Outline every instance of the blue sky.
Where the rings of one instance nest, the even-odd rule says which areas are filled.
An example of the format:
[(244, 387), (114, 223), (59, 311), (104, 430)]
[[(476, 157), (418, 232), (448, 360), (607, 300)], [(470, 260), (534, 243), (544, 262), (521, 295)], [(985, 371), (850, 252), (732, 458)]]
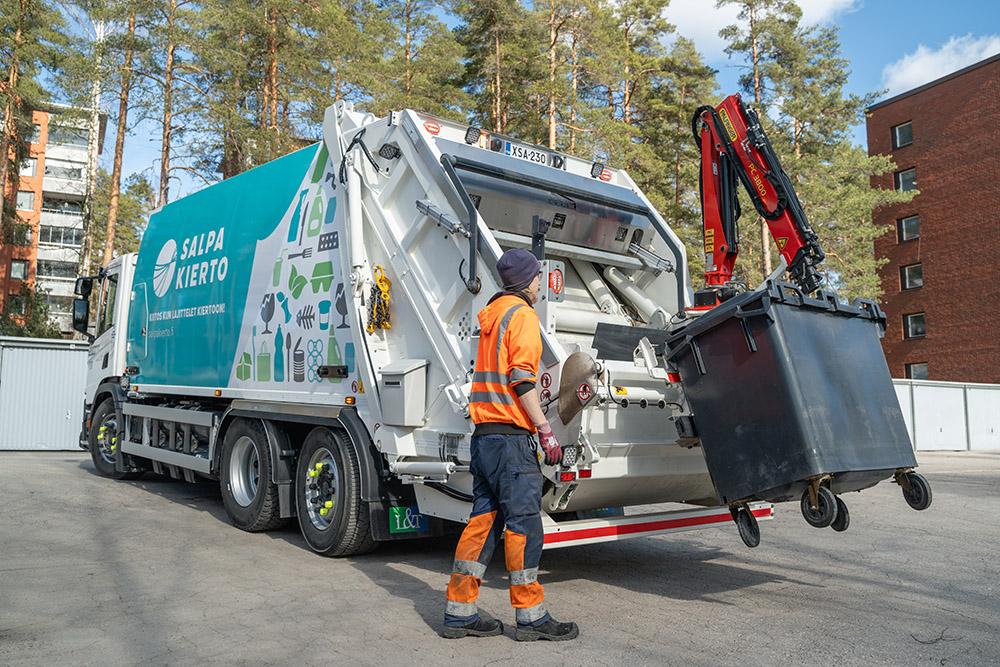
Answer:
[[(848, 92), (861, 94), (886, 89), (890, 95), (905, 91), (1000, 52), (1000, 2), (981, 0), (798, 0), (803, 10), (803, 23), (838, 26), (844, 56), (851, 62)], [(665, 13), (680, 34), (692, 39), (708, 64), (717, 70), (720, 93), (737, 91), (738, 63), (727, 58), (717, 31), (735, 20), (734, 8), (716, 9), (714, 0), (673, 0)], [(159, 130), (149, 125), (140, 125), (127, 140), (124, 161), (125, 175), (143, 170), (153, 181), (159, 170), (153, 167), (159, 156)], [(180, 184), (172, 183), (172, 199), (200, 188), (200, 182), (186, 180)], [(102, 163), (110, 169), (110, 155), (114, 140), (114, 126), (109, 123)], [(865, 145), (864, 128), (859, 125), (854, 136), (857, 143)]]

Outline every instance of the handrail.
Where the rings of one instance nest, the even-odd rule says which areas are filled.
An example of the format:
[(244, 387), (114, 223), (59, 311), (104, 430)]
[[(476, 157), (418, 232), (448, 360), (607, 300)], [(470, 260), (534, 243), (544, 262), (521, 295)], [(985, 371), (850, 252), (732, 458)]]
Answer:
[(479, 236), (478, 211), (468, 192), (458, 176), (455, 168), (458, 158), (449, 154), (442, 154), (441, 163), (448, 177), (466, 208), (469, 237), (469, 275), (464, 281), (468, 290), (474, 294), (478, 294), (481, 289), (481, 282), (478, 276), (478, 258)]

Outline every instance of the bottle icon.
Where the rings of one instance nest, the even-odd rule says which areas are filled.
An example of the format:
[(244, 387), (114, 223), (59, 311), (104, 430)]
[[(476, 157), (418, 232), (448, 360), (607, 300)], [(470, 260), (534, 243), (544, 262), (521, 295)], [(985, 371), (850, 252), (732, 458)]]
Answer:
[(283, 337), (281, 325), (279, 324), (276, 331), (275, 340), (274, 365), (274, 378), (276, 382), (284, 382), (284, 366)]
[[(328, 365), (333, 366), (337, 366), (342, 365), (341, 351), (333, 328), (331, 328), (328, 343)], [(328, 378), (331, 383), (338, 383), (342, 382), (343, 378), (337, 377)]]
[(264, 382), (270, 381), (271, 377), (271, 354), (268, 350), (266, 337), (261, 343), (257, 357), (257, 381)]

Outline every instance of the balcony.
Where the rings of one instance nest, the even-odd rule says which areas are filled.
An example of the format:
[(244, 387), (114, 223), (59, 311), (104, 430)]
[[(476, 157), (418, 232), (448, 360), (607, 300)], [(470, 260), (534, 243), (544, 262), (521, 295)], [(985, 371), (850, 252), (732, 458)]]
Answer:
[(43, 205), (40, 217), (40, 224), (52, 226), (76, 228), (81, 228), (83, 224), (83, 217), (82, 213), (68, 213), (52, 209), (48, 209)]
[(43, 176), (43, 191), (46, 193), (61, 194), (65, 194), (81, 196), (85, 195), (85, 185), (83, 179), (69, 179), (50, 176)]

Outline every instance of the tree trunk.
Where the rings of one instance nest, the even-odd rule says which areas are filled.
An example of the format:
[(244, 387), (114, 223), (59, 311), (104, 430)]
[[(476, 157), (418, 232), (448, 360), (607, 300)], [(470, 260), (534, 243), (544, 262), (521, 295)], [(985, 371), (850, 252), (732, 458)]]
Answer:
[(576, 124), (577, 116), (576, 109), (578, 98), (578, 48), (577, 35), (573, 33), (571, 45), (571, 101), (570, 112), (570, 126), (569, 153), (573, 154), (575, 150), (576, 140)]
[(166, 204), (168, 200), (170, 172), (172, 117), (172, 103), (174, 64), (176, 44), (174, 37), (174, 29), (177, 7), (177, 0), (168, 0), (166, 31), (167, 39), (165, 58), (163, 92), (163, 103), (161, 149), (160, 172), (157, 202), (158, 207)]
[(269, 57), (268, 80), (270, 87), (268, 114), (269, 127), (273, 130), (278, 130), (278, 96), (277, 92), (278, 64), (277, 12), (272, 9), (269, 15), (268, 55)]
[[(759, 40), (756, 10), (751, 6), (749, 10), (749, 15), (751, 50), (753, 71), (752, 72), (754, 95), (756, 107), (761, 116), (765, 116), (762, 104), (762, 95)], [(758, 222), (760, 229), (760, 236), (762, 260), (762, 272), (764, 279), (773, 271), (770, 252), (770, 235), (766, 221), (758, 215)]]
[(121, 88), (119, 96), (119, 110), (115, 148), (113, 158), (113, 164), (103, 258), (103, 265), (107, 265), (112, 260), (120, 196), (123, 151), (127, 130), (127, 116), (132, 73), (135, 31), (136, 27), (136, 12), (134, 7), (129, 15), (123, 62), (121, 73)]
[(100, 150), (100, 100), (102, 92), (101, 68), (103, 60), (104, 42), (106, 31), (106, 23), (101, 20), (94, 23), (95, 44), (94, 76), (91, 82), (90, 101), (90, 116), (88, 126), (88, 156), (84, 205), (84, 236), (80, 262), (80, 274), (86, 276), (90, 274), (93, 242), (92, 236), (94, 227), (93, 211), (98, 169), (98, 158)]
[(23, 35), (22, 24), (27, 13), (27, 0), (20, 0), (18, 16), (11, 49), (10, 62), (5, 83), (7, 95), (2, 136), (0, 140), (0, 217), (3, 221), (0, 225), (0, 244), (6, 236), (6, 232), (12, 228), (13, 220), (8, 220), (3, 203), (9, 203), (12, 209), (16, 206), (16, 197), (18, 170), (14, 171), (12, 185), (7, 182), (11, 178), (10, 165), (10, 153), (18, 138), (18, 134), (15, 115), (20, 104), (17, 86), (19, 81), (20, 51), (23, 44)]
[(557, 129), (556, 124), (556, 95), (555, 88), (557, 69), (556, 49), (558, 41), (559, 33), (556, 17), (556, 0), (549, 0), (549, 14), (548, 18), (549, 36), (548, 59), (548, 74), (549, 84), (547, 113), (548, 117), (548, 145), (551, 150), (556, 148)]
[(494, 65), (493, 98), (494, 132), (502, 133), (505, 129), (502, 117), (501, 90), (501, 43), (499, 29), (495, 26), (493, 31), (494, 35)]
[[(674, 210), (673, 217), (675, 224), (679, 223), (680, 207), (680, 203), (682, 195), (681, 182), (681, 168), (682, 152), (679, 145), (675, 149), (674, 172), (674, 198), (673, 196)], [(678, 91), (679, 96), (678, 101), (678, 112), (675, 121), (675, 132), (677, 137), (682, 137), (683, 128), (686, 121), (683, 117), (686, 98), (686, 85), (682, 83)]]
[(404, 20), (405, 26), (404, 35), (405, 43), (404, 58), (405, 62), (404, 77), (404, 92), (408, 101), (412, 90), (412, 73), (411, 69), (412, 51), (411, 21), (413, 9), (413, 0), (407, 0), (404, 9)]

